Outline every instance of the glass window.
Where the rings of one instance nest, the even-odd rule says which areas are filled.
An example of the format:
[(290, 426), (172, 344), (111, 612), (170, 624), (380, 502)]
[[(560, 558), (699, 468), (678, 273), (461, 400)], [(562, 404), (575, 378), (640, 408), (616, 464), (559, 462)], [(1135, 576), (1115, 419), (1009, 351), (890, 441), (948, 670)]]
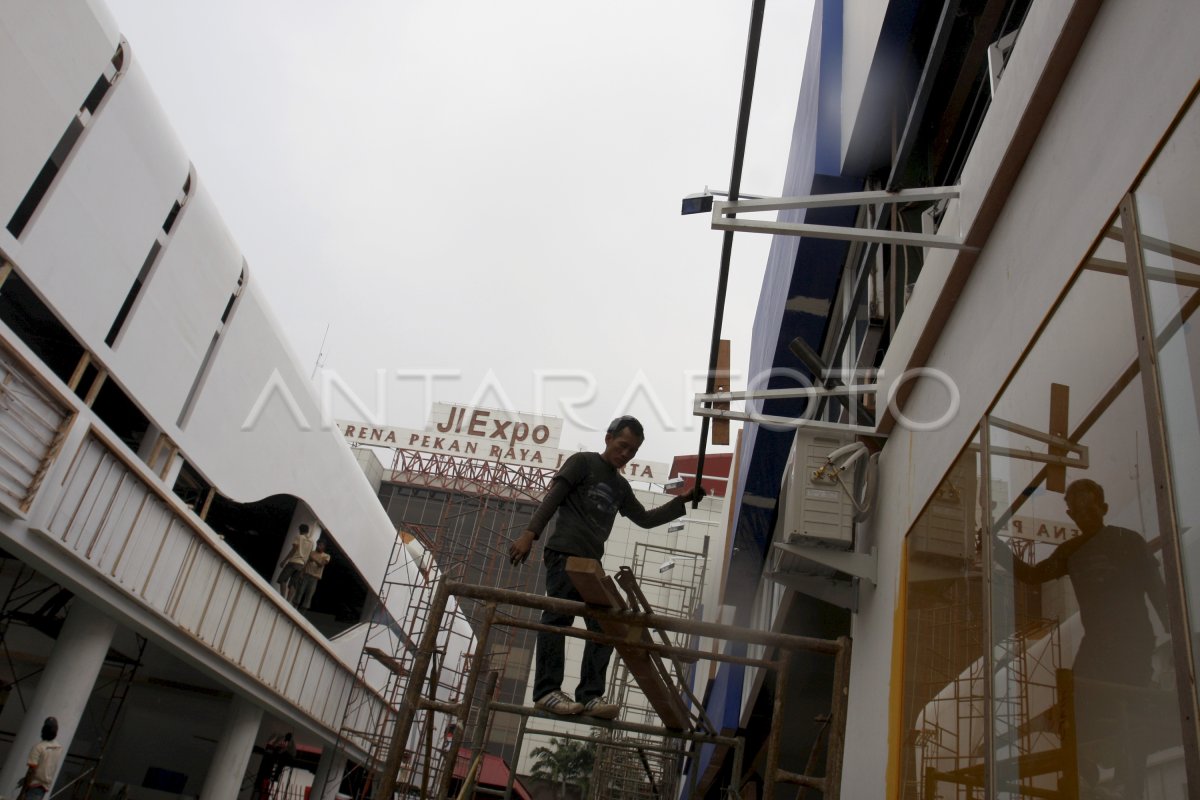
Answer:
[(1044, 796), (1143, 798), (1149, 781), (1155, 797), (1184, 799), (1184, 769), (1163, 575), (1155, 489), (1127, 271), (1119, 229), (1106, 234), (1053, 313), (986, 421), (991, 571), (990, 659), (992, 768), (998, 797)]
[[(1178, 126), (1135, 191), (1135, 198), (1159, 378), (1181, 551), (1181, 560), (1191, 620), (1200, 619), (1200, 492), (1196, 491), (1195, 477), (1200, 474), (1200, 331), (1196, 312), (1200, 302), (1200, 228), (1196, 223), (1200, 192), (1200, 106), (1193, 106)], [(1192, 647), (1196, 648), (1200, 638), (1192, 633)]]
[[(1192, 719), (1194, 708), (1180, 708), (1179, 686), (1189, 687), (1183, 668), (1200, 657), (1192, 620), (1200, 617), (1200, 494), (1193, 483), (1200, 470), (1200, 330), (1194, 317), (1200, 306), (1200, 190), (1200, 107), (1184, 115), (1132, 195), (1136, 212), (1109, 226), (1058, 303), (976, 434), (906, 538), (902, 787), (904, 798), (1058, 797), (1183, 800), (1188, 794), (1180, 716)], [(1177, 542), (1187, 608), (1171, 624), (1167, 599), (1181, 596), (1179, 583), (1168, 584), (1163, 555), (1174, 555)], [(1135, 312), (1128, 253), (1144, 267), (1149, 323)], [(1139, 341), (1154, 349), (1156, 375), (1144, 374)], [(1124, 227), (1135, 219), (1140, 251)], [(1162, 419), (1155, 398), (1147, 399), (1147, 387), (1161, 393)], [(1159, 489), (1170, 480), (1174, 507)]]
[(984, 642), (983, 587), (978, 540), (979, 447), (977, 438), (956, 462), (908, 533), (905, 546), (905, 613), (903, 726), (905, 747), (901, 778), (903, 798), (970, 797), (969, 787), (982, 785), (985, 718), (982, 687)]

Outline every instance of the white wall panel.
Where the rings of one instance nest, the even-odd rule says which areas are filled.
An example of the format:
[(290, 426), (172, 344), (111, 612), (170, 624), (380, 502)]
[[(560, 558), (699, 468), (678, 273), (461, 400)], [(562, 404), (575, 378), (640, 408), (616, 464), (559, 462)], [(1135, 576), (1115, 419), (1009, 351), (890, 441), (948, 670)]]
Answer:
[(283, 660), (276, 681), (282, 691), (291, 685), (303, 652), (304, 657), (310, 657), (313, 651), (305, 648), (297, 635), (290, 631), (287, 644), (283, 651)]
[(177, 618), (184, 627), (203, 640), (212, 640), (214, 626), (207, 624), (217, 619), (220, 615), (213, 611), (212, 602), (215, 597), (220, 574), (226, 561), (213, 550), (206, 548), (197, 548), (191, 571), (187, 574), (186, 592), (181, 594)]
[[(959, 413), (946, 428), (932, 432), (893, 431), (881, 458), (878, 509), (871, 521), (872, 535), (879, 548), (879, 584), (864, 588), (855, 622), (845, 752), (897, 752), (878, 716), (898, 687), (891, 674), (899, 581), (902, 538), (971, 434), (1063, 289), (1200, 77), (1193, 39), (1200, 24), (1200, 4), (1150, 0), (1142, 3), (1104, 3), (968, 281), (944, 327), (928, 363), (949, 375), (962, 393)], [(1072, 0), (1040, 0), (1034, 3), (963, 175), (962, 221), (968, 226), (981, 205), (990, 174), (1005, 157), (1005, 130), (1012, 131), (1022, 92), (1031, 92), (1037, 60), (1029, 56), (1048, 48), (1061, 29)], [(862, 758), (843, 777), (843, 797), (885, 797), (885, 763)], [(904, 409), (913, 419), (934, 420), (946, 411), (946, 393), (932, 382), (917, 387)], [(906, 313), (900, 327), (924, 325), (924, 318)], [(927, 276), (935, 282), (946, 270), (936, 269)], [(1119, 98), (1120, 113), (1113, 113), (1113, 98)]]
[(300, 705), (307, 707), (317, 702), (317, 685), (320, 679), (320, 674), (325, 667), (325, 664), (321, 662), (313, 662), (308, 670), (308, 675), (300, 692)]
[(247, 628), (248, 634), (245, 638), (241, 652), (237, 659), (238, 663), (248, 670), (256, 670), (261, 662), (267, 636), (271, 628), (270, 603), (260, 596), (253, 605)]
[[(175, 630), (187, 632), (189, 644), (197, 643), (233, 659), (227, 640), (247, 639), (244, 649), (253, 651), (248, 659), (239, 651), (237, 660), (257, 686), (271, 688), (279, 698), (316, 717), (325, 730), (335, 730), (342, 719), (337, 709), (316, 709), (321, 687), (306, 682), (311, 665), (321, 663), (328, 674), (354, 680), (351, 666), (339, 662), (322, 646), (321, 637), (280, 601), (277, 595), (224, 550), (219, 540), (170, 495), (150, 484), (150, 475), (131, 455), (125, 454), (104, 439), (102, 432), (93, 428), (73, 452), (59, 455), (70, 464), (58, 482), (63, 488), (46, 510), (44, 533), (83, 563), (106, 574), (121, 573), (133, 543), (154, 554), (143, 582), (122, 585), (143, 611), (168, 621)], [(258, 601), (244, 635), (234, 599), (257, 594)], [(156, 508), (172, 511), (172, 519), (164, 526), (162, 516), (148, 513)]]
[[(312, 700), (314, 713), (322, 716), (326, 716), (335, 711), (344, 712), (345, 707), (343, 702), (349, 689), (350, 682), (347, 675), (338, 671), (330, 670), (328, 666), (330, 662), (326, 662), (315, 666), (309, 676), (308, 683), (312, 685), (314, 694)], [(380, 703), (374, 706), (382, 710), (384, 704)]]
[[(362, 691), (361, 686), (350, 681), (348, 676), (339, 672), (334, 672), (328, 680), (323, 681), (322, 686), (326, 687), (318, 695), (318, 703), (316, 707), (323, 716), (327, 716), (336, 710), (340, 713), (346, 709), (352, 690)], [(383, 703), (366, 705), (366, 709), (373, 709), (381, 715), (385, 707)], [(357, 726), (357, 717), (347, 721), (346, 727), (356, 730), (366, 730)]]
[[(181, 432), (174, 425), (242, 269), (242, 257), (199, 180), (112, 351), (103, 342), (187, 177), (189, 164), (136, 61), (134, 48), (125, 71), (91, 121), (19, 241), (5, 243), (19, 269), (74, 334), (112, 370), (118, 382), (181, 447), (185, 457), (231, 499), (246, 502), (281, 493), (302, 498), (372, 587), (378, 586), (394, 541), (394, 529), (338, 431), (320, 429), (320, 412), (304, 368), (292, 354), (251, 278), (224, 332), (190, 419)], [(198, 535), (173, 505), (128, 476), (148, 477), (94, 446), (82, 449), (70, 473), (95, 475), (95, 479), (57, 486), (54, 537), (134, 597), (237, 663), (263, 683), (301, 693), (311, 712), (328, 718), (348, 692), (354, 676), (308, 639), (306, 631), (233, 571), (224, 544)], [(105, 11), (90, 0), (5, 0), (0, 5), (0, 106), (22, 112), (6, 117), (7, 132), (0, 142), (0, 226), (6, 221), (116, 49), (118, 37)], [(296, 419), (280, 395), (272, 396), (255, 426), (241, 427), (273, 375), (278, 375), (302, 418)]]
[(311, 700), (304, 695), (304, 688), (309, 685), (308, 680), (315, 664), (322, 660), (315, 651), (309, 649), (302, 652), (298, 652), (297, 657), (288, 672), (286, 687), (286, 692), (289, 696), (300, 697), (300, 706), (311, 709)]
[[(1035, 145), (929, 359), (929, 365), (945, 371), (961, 391), (961, 409), (945, 429), (913, 437), (913, 463), (942, 466), (914, 475), (913, 506), (903, 528), (918, 514), (1016, 364), (1022, 352), (1134, 181), (1200, 75), (1200, 63), (1182, 42), (1189, 27), (1200, 25), (1200, 5), (1147, 1), (1145, 12), (1104, 4)], [(1034, 5), (963, 174), (962, 227), (968, 226), (980, 207), (993, 170), (1002, 161), (1007, 139), (996, 130), (1010, 134), (1018, 105), (1010, 94), (1019, 86), (1030, 93), (1036, 76), (1019, 57), (1048, 48), (1071, 4), (1068, 0), (1044, 0)], [(935, 420), (946, 411), (946, 392), (933, 381), (916, 382), (904, 412), (915, 420)], [(1103, 106), (1105, 96), (1120, 96), (1124, 103), (1120, 115)], [(1149, 74), (1155, 76), (1155, 92), (1143, 97), (1138, 88)], [(900, 326), (920, 327), (924, 320), (905, 315)], [(1132, 54), (1118, 63), (1111, 62), (1111, 53), (1118, 50)], [(922, 290), (923, 272), (913, 296)], [(900, 373), (898, 367), (890, 370), (889, 379)], [(885, 369), (897, 363), (887, 358)]]
[(47, 3), (36, 0), (8, 0), (0, 4), (0, 108), (4, 108), (4, 132), (0, 140), (0, 225), (6, 224), (82, 103), (110, 61), (119, 41), (110, 25), (89, 13), (78, 13), (89, 4), (81, 0), (56, 0)]
[(204, 186), (200, 181), (177, 219), (172, 234), (144, 285), (108, 360), (108, 366), (147, 411), (164, 426), (176, 422), (229, 299), (235, 291), (244, 260)]
[(208, 642), (219, 643), (221, 634), (230, 622), (229, 612), (232, 605), (232, 599), (239, 585), (244, 583), (236, 569), (223, 559), (219, 559), (216, 573), (213, 578), (214, 588), (206, 602), (207, 606), (198, 633), (201, 639)]
[(277, 625), (271, 639), (262, 673), (265, 682), (277, 691), (282, 691), (287, 673), (287, 668), (290, 664), (294, 647), (294, 629), (289, 625)]
[(71, 407), (61, 401), (50, 386), (37, 379), (29, 365), (14, 351), (4, 347), (0, 349), (0, 415), (0, 508), (17, 515), (27, 512), (44, 484), (44, 479), (70, 421)]
[[(188, 163), (138, 65), (134, 46), (127, 69), (85, 131), (61, 175), (31, 221), (14, 256), (21, 270), (84, 344), (99, 355), (136, 402), (180, 444), (185, 455), (223, 494), (247, 503), (278, 493), (304, 499), (372, 587), (378, 585), (392, 545), (392, 526), (337, 432), (319, 430), (320, 414), (306, 377), (251, 280), (225, 331), (191, 418), (182, 432), (173, 429), (242, 268), (242, 256), (199, 179), (112, 352), (102, 343), (187, 177)], [(69, 23), (81, 29), (71, 53), (23, 63), (27, 79), (12, 87), (5, 76), (2, 100), (20, 106), (18, 92), (25, 91), (47, 106), (29, 119), (51, 148), (110, 58), (117, 42), (109, 23), (79, 11), (85, 0), (70, 0)], [(251, 431), (240, 427), (276, 369), (302, 412), (300, 424), (276, 395)], [(60, 61), (62, 86), (53, 91), (26, 85)], [(27, 26), (10, 4), (4, 7), (2, 35), (26, 34)], [(43, 9), (38, 39), (55, 36), (55, 15)], [(126, 557), (143, 563), (184, 553), (138, 553)], [(172, 589), (152, 581), (144, 590), (161, 602)], [(135, 580), (123, 565), (118, 571), (123, 581)], [(47, 153), (38, 153), (33, 168), (40, 169)], [(90, 52), (87, 70), (74, 64)], [(23, 196), (33, 175), (16, 186)], [(3, 65), (18, 57), (5, 51)], [(55, 123), (38, 122), (38, 113)]]
[[(336, 428), (322, 429), (319, 409), (307, 375), (302, 373), (257, 290), (251, 266), (250, 279), (219, 343), (210, 372), (198, 395), (193, 413), (177, 440), (190, 459), (220, 491), (243, 503), (278, 494), (288, 494), (303, 498), (373, 589), (379, 585), (391, 550), (394, 529)], [(244, 427), (261, 396), (267, 397), (256, 420)], [(273, 380), (287, 389), (267, 390)], [(288, 407), (294, 401), (299, 417)]]
[(112, 88), (23, 234), (21, 251), (16, 255), (19, 265), (43, 295), (93, 350), (102, 351), (104, 338), (187, 176), (188, 162), (153, 95), (137, 62), (130, 65), (125, 76)]
[(260, 596), (240, 584), (235, 590), (228, 609), (229, 623), (218, 643), (218, 649), (227, 658), (236, 663), (241, 663), (241, 659), (251, 628), (251, 622), (255, 610), (261, 600)]

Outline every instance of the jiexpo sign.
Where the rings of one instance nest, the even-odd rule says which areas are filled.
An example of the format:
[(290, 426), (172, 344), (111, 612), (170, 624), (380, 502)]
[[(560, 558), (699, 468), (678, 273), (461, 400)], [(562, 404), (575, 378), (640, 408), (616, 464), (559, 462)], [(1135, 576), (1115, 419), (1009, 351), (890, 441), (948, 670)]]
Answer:
[[(438, 403), (433, 408), (426, 430), (402, 429), (341, 420), (336, 422), (345, 439), (357, 443), (392, 447), (557, 470), (573, 452), (558, 448), (563, 422), (558, 418)], [(665, 483), (669, 474), (669, 464), (648, 461), (631, 461), (622, 471), (627, 479), (656, 483)]]
[(493, 444), (506, 442), (511, 446), (531, 444), (541, 447), (557, 448), (561, 437), (562, 419), (557, 418), (440, 403), (434, 403), (427, 430), (445, 434), (462, 435), (486, 440)]

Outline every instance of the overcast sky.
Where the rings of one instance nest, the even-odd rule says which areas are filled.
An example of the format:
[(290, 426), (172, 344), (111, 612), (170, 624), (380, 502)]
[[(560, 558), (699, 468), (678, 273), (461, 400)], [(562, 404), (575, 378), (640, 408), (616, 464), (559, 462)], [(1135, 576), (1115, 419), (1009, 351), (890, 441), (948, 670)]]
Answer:
[[(648, 427), (642, 457), (663, 461), (697, 448), (699, 421), (688, 413), (708, 362), (721, 238), (704, 216), (680, 217), (683, 195), (728, 184), (749, 17), (749, 0), (612, 0), (600, 4), (552, 0), (105, 0), (147, 74), (201, 179), (210, 191), (306, 371), (314, 370), (328, 325), (323, 362), (390, 426), (424, 428), (430, 398), (414, 372), (437, 371), (432, 399), (551, 414), (566, 418), (561, 447), (600, 447), (602, 426), (617, 413), (635, 413)], [(742, 188), (747, 193), (778, 194), (781, 188), (811, 16), (812, 0), (769, 2)], [(745, 370), (751, 324), (769, 244), (768, 237), (741, 235), (736, 240), (724, 336), (733, 340), (733, 369)], [(363, 417), (344, 402), (338, 416)]]

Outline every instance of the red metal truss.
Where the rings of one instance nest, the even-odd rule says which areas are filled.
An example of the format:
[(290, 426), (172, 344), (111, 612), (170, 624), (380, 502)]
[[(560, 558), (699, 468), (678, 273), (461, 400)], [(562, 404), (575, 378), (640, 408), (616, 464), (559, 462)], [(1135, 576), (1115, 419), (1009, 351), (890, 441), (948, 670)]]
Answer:
[(475, 495), (540, 502), (556, 471), (551, 469), (399, 448), (391, 448), (394, 454), (388, 478), (389, 482), (431, 487)]

